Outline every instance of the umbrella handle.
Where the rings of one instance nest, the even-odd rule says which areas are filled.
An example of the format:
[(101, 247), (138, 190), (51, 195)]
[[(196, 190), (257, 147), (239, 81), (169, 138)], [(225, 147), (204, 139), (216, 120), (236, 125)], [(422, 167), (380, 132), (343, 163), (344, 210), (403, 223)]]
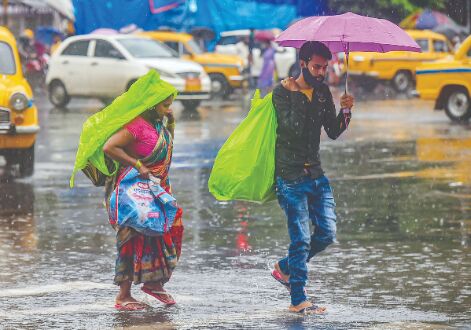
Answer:
[(348, 70), (349, 66), (349, 45), (348, 42), (345, 48), (345, 54), (346, 72), (345, 89), (345, 94), (349, 93), (348, 92), (348, 78), (349, 74)]

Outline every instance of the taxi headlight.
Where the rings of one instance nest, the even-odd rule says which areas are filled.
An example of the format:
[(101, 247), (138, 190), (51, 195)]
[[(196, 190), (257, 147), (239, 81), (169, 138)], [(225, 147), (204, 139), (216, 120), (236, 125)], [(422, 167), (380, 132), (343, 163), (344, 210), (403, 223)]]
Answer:
[(32, 102), (28, 99), (26, 95), (22, 93), (16, 93), (11, 96), (10, 101), (10, 106), (11, 106), (13, 110), (19, 111), (23, 111), (30, 107)]
[(156, 67), (149, 66), (150, 69), (153, 69), (157, 71), (161, 77), (162, 78), (177, 78), (179, 77), (173, 74)]

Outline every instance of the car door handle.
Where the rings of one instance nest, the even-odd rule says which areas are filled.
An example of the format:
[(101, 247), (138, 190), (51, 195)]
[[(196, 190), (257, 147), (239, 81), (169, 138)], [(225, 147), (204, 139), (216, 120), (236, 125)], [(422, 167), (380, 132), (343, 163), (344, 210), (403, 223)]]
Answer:
[(99, 64), (97, 62), (93, 62), (92, 61), (91, 66), (96, 66)]
[(63, 65), (68, 64), (69, 64), (69, 61), (67, 60), (65, 61), (63, 61), (62, 64), (65, 64)]

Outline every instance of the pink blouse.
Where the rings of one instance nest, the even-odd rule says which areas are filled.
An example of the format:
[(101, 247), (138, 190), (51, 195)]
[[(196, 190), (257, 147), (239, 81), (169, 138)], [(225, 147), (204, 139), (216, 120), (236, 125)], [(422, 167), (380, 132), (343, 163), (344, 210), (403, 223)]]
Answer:
[(151, 154), (157, 142), (158, 138), (158, 134), (155, 128), (148, 122), (141, 117), (137, 117), (132, 121), (124, 126), (133, 136), (135, 140), (131, 146), (132, 149), (136, 155), (143, 158)]

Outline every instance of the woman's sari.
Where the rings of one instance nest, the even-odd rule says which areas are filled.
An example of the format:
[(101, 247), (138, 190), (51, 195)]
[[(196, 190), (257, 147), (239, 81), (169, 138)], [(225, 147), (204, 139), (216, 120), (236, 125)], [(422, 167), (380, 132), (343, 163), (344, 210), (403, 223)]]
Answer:
[[(182, 238), (183, 234), (182, 209), (179, 208), (173, 225), (168, 232), (160, 236), (146, 236), (129, 227), (120, 227), (110, 220), (110, 222), (117, 232), (117, 246), (118, 254), (116, 263), (114, 283), (119, 285), (122, 281), (132, 281), (136, 284), (150, 282), (159, 282), (164, 283), (169, 280), (181, 254)], [(158, 140), (151, 154), (141, 160), (144, 165), (149, 168), (154, 176), (160, 178), (162, 187), (171, 195), (171, 188), (168, 175), (171, 162), (173, 145), (172, 136), (162, 122), (158, 122), (156, 128), (158, 135)], [(110, 194), (119, 179), (119, 176), (125, 173), (125, 169), (122, 169), (117, 176), (108, 182), (106, 200), (108, 205)]]

